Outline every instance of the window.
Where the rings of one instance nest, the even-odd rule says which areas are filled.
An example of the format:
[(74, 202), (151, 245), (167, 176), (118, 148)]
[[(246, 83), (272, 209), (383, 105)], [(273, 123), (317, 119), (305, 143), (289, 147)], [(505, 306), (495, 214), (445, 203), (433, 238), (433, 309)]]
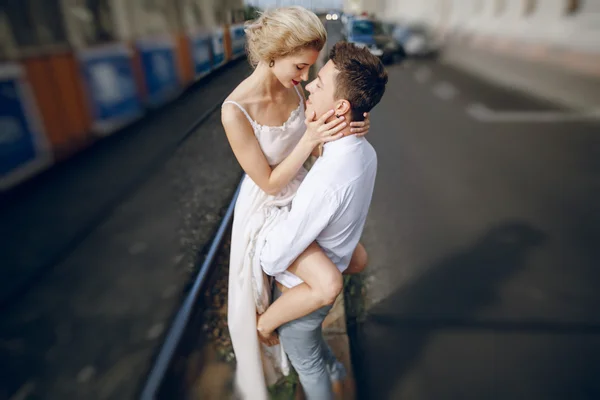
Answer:
[(352, 34), (355, 35), (373, 35), (374, 33), (374, 25), (371, 21), (365, 20), (358, 20), (353, 22), (352, 27)]
[(232, 23), (237, 24), (243, 23), (245, 20), (245, 10), (243, 9), (237, 9), (233, 11), (233, 15), (232, 16), (233, 20)]
[(525, 16), (529, 16), (533, 14), (535, 12), (537, 5), (537, 0), (525, 0), (524, 7), (524, 14)]
[(141, 36), (158, 35), (170, 33), (177, 25), (176, 8), (172, 6), (172, 0), (138, 0), (135, 9), (136, 29), (137, 35)]
[(197, 2), (193, 2), (192, 5), (192, 12), (198, 25), (203, 25), (204, 19), (203, 12), (201, 7)]
[(506, 1), (504, 0), (496, 0), (496, 8), (495, 12), (496, 16), (500, 16), (501, 15), (505, 12), (506, 8)]
[(94, 34), (93, 40), (97, 42), (102, 42), (111, 41), (116, 39), (114, 34), (115, 30), (114, 22), (111, 13), (109, 2), (109, 0), (87, 0), (88, 6), (91, 12), (93, 18)]
[(10, 28), (8, 18), (2, 7), (0, 5), (0, 60), (4, 61), (14, 54), (15, 49), (15, 45)]
[(452, 11), (452, 5), (453, 7), (452, 1), (448, 0), (439, 0), (438, 7), (439, 10), (442, 18), (447, 18), (451, 15)]
[(31, 47), (39, 44), (36, 36), (35, 25), (33, 21), (33, 17), (30, 11), (30, 1), (16, 0), (9, 0), (3, 5), (4, 13), (7, 16), (9, 28), (15, 41), (17, 46), (22, 47)]
[(244, 10), (245, 16), (244, 14), (244, 19), (247, 20), (253, 20), (258, 18), (259, 16), (260, 9), (258, 7), (250, 5), (247, 4)]
[(109, 0), (79, 0), (71, 2), (66, 10), (66, 14), (73, 39), (76, 45), (84, 46), (114, 41), (116, 40), (116, 32), (110, 2)]
[(375, 22), (374, 27), (374, 34), (377, 35), (383, 35), (387, 34), (386, 32), (386, 28), (384, 24), (380, 22)]
[(185, 30), (193, 30), (197, 28), (202, 25), (202, 13), (200, 8), (198, 4), (191, 0), (184, 0), (178, 3), (178, 12), (180, 16), (181, 22)]
[(32, 0), (31, 3), (32, 4), (31, 11), (36, 25), (36, 29), (40, 43), (49, 44), (66, 43), (67, 39), (65, 26), (59, 0)]
[(16, 45), (21, 49), (35, 48), (50, 45), (59, 45), (67, 43), (66, 33), (59, 2), (59, 0), (5, 0), (0, 7), (5, 18), (8, 22), (7, 29), (14, 40)]
[(215, 7), (214, 13), (214, 17), (215, 21), (218, 25), (222, 25), (225, 24), (226, 19), (226, 15), (224, 11), (222, 9)]
[(194, 30), (198, 28), (212, 28), (216, 25), (215, 18), (215, 7), (204, 0), (184, 0), (181, 4), (181, 20), (185, 28)]
[(567, 0), (566, 9), (566, 13), (567, 15), (571, 15), (575, 14), (579, 11), (581, 4), (582, 3), (578, 0)]

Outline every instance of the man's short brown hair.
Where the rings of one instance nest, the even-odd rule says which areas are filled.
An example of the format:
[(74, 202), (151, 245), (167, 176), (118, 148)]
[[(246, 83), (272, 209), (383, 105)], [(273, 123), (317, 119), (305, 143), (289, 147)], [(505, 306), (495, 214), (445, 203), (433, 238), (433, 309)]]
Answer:
[(339, 72), (336, 79), (335, 99), (345, 99), (349, 101), (352, 109), (352, 121), (362, 121), (364, 118), (363, 114), (369, 111), (378, 104), (384, 93), (388, 78), (387, 72), (379, 58), (371, 54), (367, 48), (360, 48), (348, 42), (339, 42), (330, 50), (330, 58)]

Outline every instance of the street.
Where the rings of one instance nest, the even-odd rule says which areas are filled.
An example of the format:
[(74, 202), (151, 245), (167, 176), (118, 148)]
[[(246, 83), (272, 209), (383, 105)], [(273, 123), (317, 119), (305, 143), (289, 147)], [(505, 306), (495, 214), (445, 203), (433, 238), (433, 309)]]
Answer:
[[(600, 122), (597, 114), (574, 112), (491, 84), (437, 61), (412, 61), (405, 64), (388, 66), (389, 80), (384, 98), (372, 113), (372, 128), (368, 138), (378, 152), (378, 178), (363, 240), (371, 258), (366, 279), (367, 312), (365, 320), (357, 327), (353, 353), (360, 396), (366, 399), (591, 399), (600, 397), (600, 385), (596, 379), (600, 365), (600, 315), (597, 311), (600, 251)], [(338, 40), (339, 23), (327, 23), (331, 41)]]

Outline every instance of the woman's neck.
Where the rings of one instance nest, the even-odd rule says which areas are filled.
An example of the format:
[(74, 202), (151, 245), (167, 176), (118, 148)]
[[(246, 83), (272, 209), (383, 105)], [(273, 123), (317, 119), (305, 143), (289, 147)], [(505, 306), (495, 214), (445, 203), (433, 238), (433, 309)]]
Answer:
[(257, 66), (251, 76), (253, 82), (255, 82), (258, 89), (261, 94), (270, 99), (273, 100), (279, 99), (287, 90), (281, 83), (266, 64), (261, 62)]

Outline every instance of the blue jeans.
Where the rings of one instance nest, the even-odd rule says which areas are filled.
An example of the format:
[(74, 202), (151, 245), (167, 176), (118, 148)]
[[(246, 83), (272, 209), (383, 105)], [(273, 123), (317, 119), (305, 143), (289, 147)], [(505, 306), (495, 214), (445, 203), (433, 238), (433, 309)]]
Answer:
[[(325, 306), (306, 316), (282, 325), (278, 330), (280, 341), (294, 368), (298, 374), (307, 400), (328, 400), (333, 399), (331, 380), (343, 380), (346, 375), (345, 367), (336, 358), (322, 335), (322, 324), (332, 306)], [(282, 293), (275, 284), (273, 301), (280, 297)]]

